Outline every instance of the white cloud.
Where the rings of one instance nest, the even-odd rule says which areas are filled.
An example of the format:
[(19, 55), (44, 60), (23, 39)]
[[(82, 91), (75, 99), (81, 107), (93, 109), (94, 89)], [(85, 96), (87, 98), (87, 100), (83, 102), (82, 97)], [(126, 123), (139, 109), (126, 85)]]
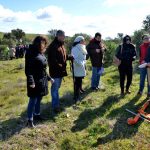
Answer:
[[(136, 6), (134, 5), (132, 1), (126, 0), (127, 1), (121, 0), (107, 0), (103, 3), (103, 7), (105, 4), (106, 10), (108, 6), (108, 14), (92, 15), (87, 16), (83, 15), (77, 16), (79, 15), (73, 15), (66, 12), (61, 8), (56, 6), (50, 6), (43, 8), (40, 9), (33, 12), (31, 11), (21, 11), (15, 12), (10, 9), (4, 8), (1, 4), (0, 7), (0, 22), (1, 26), (0, 27), (0, 31), (8, 32), (12, 29), (16, 28), (20, 28), (24, 30), (25, 32), (30, 33), (46, 33), (51, 29), (63, 29), (66, 33), (66, 35), (72, 35), (76, 33), (86, 33), (91, 35), (95, 35), (93, 34), (98, 31), (102, 33), (104, 37), (109, 37), (107, 36), (115, 37), (118, 33), (122, 32), (125, 34), (132, 34), (134, 30), (139, 29), (140, 29), (142, 25), (142, 21), (149, 13), (149, 5), (144, 6), (139, 8), (138, 5), (142, 3), (141, 2), (146, 0), (137, 0), (136, 2)], [(112, 7), (111, 8), (115, 7), (115, 11), (117, 11), (116, 8), (119, 8), (123, 5), (128, 5), (131, 7), (126, 7), (126, 10), (122, 11), (118, 11), (117, 13), (109, 12), (109, 8)], [(149, 1), (145, 4), (150, 3)]]

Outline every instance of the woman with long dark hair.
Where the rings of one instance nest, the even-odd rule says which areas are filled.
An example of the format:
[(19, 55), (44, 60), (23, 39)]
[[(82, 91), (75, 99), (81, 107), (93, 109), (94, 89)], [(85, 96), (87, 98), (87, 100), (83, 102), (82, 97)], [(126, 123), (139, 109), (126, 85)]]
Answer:
[(34, 40), (32, 45), (29, 46), (29, 48), (26, 53), (25, 60), (25, 73), (27, 77), (27, 94), (29, 98), (29, 101), (27, 111), (28, 121), (27, 125), (30, 127), (34, 127), (33, 120), (33, 119), (42, 121), (42, 117), (40, 115), (40, 104), (43, 96), (47, 95), (48, 93), (48, 80), (50, 80), (53, 84), (53, 79), (50, 77), (48, 75), (46, 71), (47, 65), (47, 60), (44, 54), (46, 50), (47, 42), (46, 38), (42, 36), (37, 36)]

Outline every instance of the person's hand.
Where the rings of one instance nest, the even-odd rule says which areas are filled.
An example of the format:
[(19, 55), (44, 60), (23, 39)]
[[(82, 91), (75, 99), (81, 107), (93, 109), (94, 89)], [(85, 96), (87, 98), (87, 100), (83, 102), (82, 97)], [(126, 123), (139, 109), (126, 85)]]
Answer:
[(71, 54), (69, 57), (69, 60), (73, 61), (74, 59), (74, 58)]
[(96, 52), (99, 53), (100, 53), (100, 49), (96, 49)]
[(105, 51), (105, 47), (102, 47), (101, 50), (103, 54)]
[(35, 88), (35, 84), (29, 86), (32, 88)]
[(145, 63), (144, 59), (141, 63), (142, 64), (144, 64)]
[(52, 79), (50, 81), (52, 85), (55, 81), (53, 80), (55, 79)]
[(150, 67), (150, 63), (149, 64), (148, 62), (147, 67)]

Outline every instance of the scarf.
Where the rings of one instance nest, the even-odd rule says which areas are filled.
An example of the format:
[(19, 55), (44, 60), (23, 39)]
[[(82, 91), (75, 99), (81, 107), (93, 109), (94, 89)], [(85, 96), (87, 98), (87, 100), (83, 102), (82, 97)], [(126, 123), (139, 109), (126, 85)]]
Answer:
[(87, 54), (86, 46), (82, 44), (77, 44), (76, 46), (84, 55), (88, 55)]

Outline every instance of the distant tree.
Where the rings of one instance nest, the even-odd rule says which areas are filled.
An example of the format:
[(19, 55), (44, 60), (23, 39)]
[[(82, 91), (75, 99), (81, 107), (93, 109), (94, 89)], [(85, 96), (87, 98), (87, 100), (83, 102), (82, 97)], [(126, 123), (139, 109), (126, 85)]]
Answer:
[(150, 32), (150, 16), (149, 14), (143, 22), (143, 26), (145, 31)]
[(137, 46), (136, 47), (137, 52), (139, 52), (139, 48), (142, 42), (142, 38), (143, 34), (147, 33), (142, 29), (141, 30), (137, 30), (135, 31), (133, 36), (132, 39), (133, 43)]
[(12, 35), (15, 36), (15, 37), (18, 42), (22, 42), (22, 40), (25, 36), (25, 32), (21, 29), (14, 29), (12, 30), (11, 31)]
[(118, 33), (117, 35), (120, 40), (121, 42), (123, 38), (123, 33)]
[(50, 40), (51, 39), (55, 39), (53, 38), (55, 37), (58, 30), (56, 29), (52, 29), (48, 31), (49, 35)]
[(119, 45), (112, 40), (111, 42), (111, 40), (107, 41), (109, 40), (105, 41), (104, 42), (106, 46), (107, 50), (104, 56), (105, 56), (104, 59), (105, 65), (106, 67), (111, 65), (113, 61), (113, 58), (116, 52), (116, 49), (117, 47)]
[(11, 39), (15, 37), (10, 33), (4, 33), (3, 38), (4, 39)]

